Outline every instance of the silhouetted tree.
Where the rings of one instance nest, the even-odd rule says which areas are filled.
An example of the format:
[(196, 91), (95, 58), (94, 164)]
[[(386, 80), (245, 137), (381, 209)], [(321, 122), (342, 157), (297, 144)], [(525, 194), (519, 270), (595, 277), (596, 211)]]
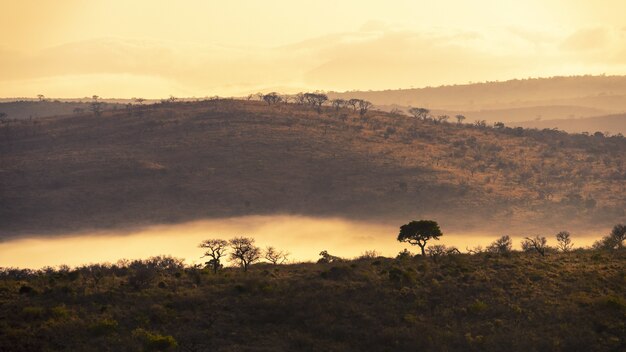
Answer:
[(459, 114), (454, 117), (457, 119), (457, 123), (460, 124), (467, 118), (463, 115)]
[(305, 93), (304, 96), (305, 101), (316, 109), (318, 113), (321, 113), (321, 108), (322, 106), (328, 99), (327, 95), (323, 94), (315, 93)]
[(547, 240), (545, 237), (541, 237), (537, 235), (533, 238), (527, 237), (521, 242), (521, 246), (524, 251), (527, 252), (535, 251), (541, 255), (541, 256), (545, 256), (545, 252), (547, 248)]
[(326, 250), (322, 250), (319, 255), (323, 258), (318, 259), (318, 263), (325, 263), (342, 262), (343, 260), (342, 258), (329, 254)]
[(426, 249), (426, 253), (433, 258), (434, 261), (437, 262), (438, 258), (442, 256), (450, 255), (455, 254), (460, 254), (460, 251), (455, 247), (448, 247), (444, 245), (435, 245), (431, 246)]
[(343, 107), (346, 105), (346, 101), (343, 99), (335, 99), (331, 100), (331, 102), (332, 107), (337, 111), (338, 111)]
[(556, 235), (557, 243), (557, 248), (561, 250), (563, 252), (568, 252), (572, 249), (573, 245), (573, 244), (570, 238), (570, 233), (566, 231), (561, 231)]
[(360, 116), (364, 116), (367, 112), (373, 105), (371, 102), (364, 100), (360, 100), (358, 104), (359, 112)]
[(211, 258), (208, 262), (204, 263), (208, 266), (212, 267), (214, 274), (222, 267), (220, 260), (225, 254), (227, 250), (228, 242), (224, 240), (220, 239), (209, 239), (200, 243), (199, 247), (207, 249), (205, 253), (201, 258), (207, 257)]
[(251, 238), (237, 237), (229, 240), (229, 244), (231, 248), (230, 258), (234, 261), (237, 261), (246, 273), (247, 272), (249, 265), (259, 260), (261, 256), (261, 249), (254, 244), (255, 240)]
[(140, 98), (133, 98), (133, 100), (137, 103), (141, 105), (143, 104), (143, 101), (144, 103), (146, 99), (142, 98), (138, 97)]
[(487, 251), (491, 253), (502, 254), (506, 254), (511, 252), (512, 248), (512, 240), (509, 235), (505, 235), (493, 242), (487, 247)]
[(361, 99), (352, 98), (347, 101), (346, 104), (352, 107), (354, 113), (355, 112), (357, 111), (357, 107)]
[(623, 243), (626, 238), (626, 225), (619, 224), (615, 225), (610, 234), (606, 236), (600, 240), (595, 242), (593, 246), (596, 249), (607, 249), (611, 250), (616, 249), (621, 249), (625, 247)]
[(439, 115), (435, 120), (436, 123), (446, 123), (449, 118), (449, 116), (447, 115)]
[(97, 95), (93, 95), (92, 97), (92, 101), (90, 104), (90, 108), (94, 115), (95, 116), (100, 116), (101, 114), (102, 103), (99, 100), (100, 97)]
[(427, 242), (432, 239), (438, 240), (442, 233), (437, 222), (430, 220), (420, 220), (418, 221), (413, 221), (400, 227), (400, 231), (397, 240), (401, 242), (407, 242), (412, 245), (417, 245), (420, 247), (422, 255), (425, 255), (425, 247)]
[(264, 254), (264, 258), (273, 264), (276, 265), (285, 263), (288, 259), (289, 253), (287, 252), (279, 251), (273, 247), (272, 246), (268, 246), (265, 251)]
[(267, 94), (266, 93), (263, 97), (263, 100), (269, 105), (277, 103), (281, 101), (282, 99), (276, 92), (272, 92)]
[(42, 94), (38, 94), (37, 97), (40, 102), (46, 101), (45, 100), (45, 96)]
[(416, 118), (418, 119), (425, 120), (428, 118), (428, 114), (430, 113), (430, 110), (423, 108), (411, 108), (407, 111)]

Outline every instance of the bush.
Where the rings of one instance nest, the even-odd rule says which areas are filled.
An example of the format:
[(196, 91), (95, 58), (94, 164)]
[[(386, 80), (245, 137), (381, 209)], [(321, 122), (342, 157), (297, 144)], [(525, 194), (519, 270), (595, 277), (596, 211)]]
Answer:
[(141, 341), (146, 351), (164, 351), (171, 350), (179, 346), (174, 337), (169, 335), (162, 335), (155, 333), (150, 332), (140, 328), (133, 330), (133, 336)]

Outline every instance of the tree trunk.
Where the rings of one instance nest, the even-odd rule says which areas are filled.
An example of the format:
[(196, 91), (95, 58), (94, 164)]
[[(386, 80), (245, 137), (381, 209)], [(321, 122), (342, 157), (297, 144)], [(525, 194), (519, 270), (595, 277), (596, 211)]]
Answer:
[(419, 248), (420, 246), (422, 256), (425, 256), (425, 251), (424, 247), (425, 249), (425, 244), (423, 245), (419, 245)]

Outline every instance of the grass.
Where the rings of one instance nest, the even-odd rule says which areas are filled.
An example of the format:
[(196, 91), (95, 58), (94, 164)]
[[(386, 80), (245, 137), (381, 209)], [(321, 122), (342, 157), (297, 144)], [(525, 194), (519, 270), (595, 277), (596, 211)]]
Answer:
[[(0, 351), (62, 350), (83, 351), (243, 351), (320, 351), (404, 351), (427, 350), (456, 351), (616, 351), (626, 348), (626, 254), (625, 250), (607, 251), (577, 250), (570, 253), (550, 253), (545, 257), (527, 253), (514, 252), (506, 256), (484, 253), (472, 255), (460, 254), (441, 257), (436, 262), (427, 257), (365, 258), (326, 264), (305, 263), (285, 265), (255, 264), (246, 274), (237, 268), (226, 268), (214, 275), (211, 270), (186, 267), (167, 258), (61, 270), (24, 271), (5, 269), (0, 279)], [(132, 284), (137, 275), (147, 277), (140, 285)]]
[(292, 104), (271, 105), (259, 102), (222, 99), (196, 102), (166, 103), (105, 112), (100, 118), (85, 114), (0, 123), (0, 195), (5, 206), (0, 209), (0, 237), (34, 234), (65, 234), (73, 232), (179, 222), (244, 215), (279, 213), (404, 221), (408, 218), (436, 218), (451, 230), (536, 231), (559, 231), (563, 228), (596, 229), (623, 219), (626, 202), (623, 196), (626, 183), (626, 139), (567, 134), (563, 132), (481, 127), (451, 123), (442, 124), (374, 111), (362, 117), (348, 109), (337, 111), (326, 107), (320, 114), (309, 108)]

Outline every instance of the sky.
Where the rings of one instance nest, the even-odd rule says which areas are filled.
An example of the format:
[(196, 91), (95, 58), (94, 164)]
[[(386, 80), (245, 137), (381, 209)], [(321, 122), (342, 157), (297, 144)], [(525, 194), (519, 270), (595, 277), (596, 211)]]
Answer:
[(259, 91), (277, 91), (287, 93), (308, 90), (381, 90), (561, 75), (603, 74), (618, 75), (626, 73), (626, 0), (474, 0), (404, 1), (250, 0), (206, 1), (116, 0), (0, 0), (0, 97), (33, 97), (38, 94), (63, 98), (97, 95), (108, 98), (156, 98), (169, 97), (240, 96)]

